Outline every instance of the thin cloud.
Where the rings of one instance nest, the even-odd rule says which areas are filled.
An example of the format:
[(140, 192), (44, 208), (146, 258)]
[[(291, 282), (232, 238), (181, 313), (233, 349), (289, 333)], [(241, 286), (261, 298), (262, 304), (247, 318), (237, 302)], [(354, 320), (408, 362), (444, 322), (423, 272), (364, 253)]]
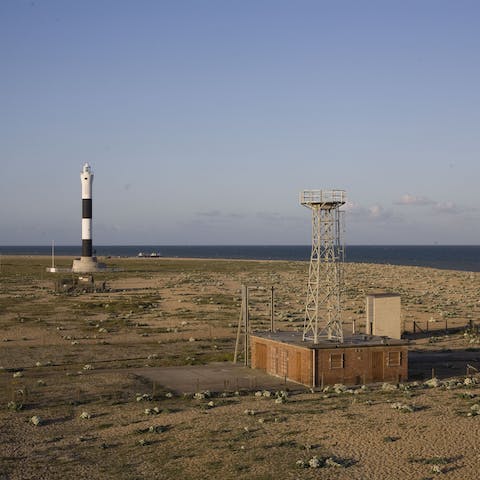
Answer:
[(263, 220), (280, 220), (284, 217), (279, 213), (275, 212), (257, 212), (255, 216)]
[(424, 196), (419, 196), (407, 194), (406, 194), (401, 197), (399, 201), (395, 202), (393, 202), (397, 205), (423, 206), (433, 205), (435, 202), (432, 200)]
[(305, 221), (305, 217), (286, 215), (276, 212), (271, 212), (259, 211), (261, 212), (256, 212), (255, 216), (259, 219), (263, 221), (272, 222), (285, 222), (302, 223)]
[(432, 209), (435, 213), (444, 214), (455, 215), (459, 215), (465, 213), (467, 210), (464, 208), (460, 207), (453, 202), (447, 201), (449, 202), (439, 202), (435, 204), (432, 208)]
[(382, 206), (378, 204), (374, 204), (376, 205), (373, 205), (368, 208), (369, 218), (378, 221), (384, 221), (392, 219), (394, 217), (393, 213), (389, 210), (387, 210)]
[(400, 218), (394, 214), (391, 210), (385, 208), (379, 204), (375, 204), (368, 207), (364, 207), (356, 203), (347, 201), (343, 208), (342, 208), (352, 220), (357, 221), (381, 222), (392, 221), (398, 221)]
[(458, 205), (454, 202), (450, 201), (444, 202), (437, 202), (432, 208), (432, 212), (435, 214), (441, 214), (450, 215), (463, 216), (465, 219), (470, 218), (475, 219), (478, 215), (478, 208), (469, 206)]
[(345, 203), (340, 209), (347, 212), (354, 212), (361, 208), (359, 204), (347, 200)]
[(417, 196), (408, 194), (404, 194), (400, 200), (393, 203), (397, 205), (412, 206), (429, 206), (431, 207), (430, 211), (434, 214), (443, 215), (441, 214), (450, 215), (463, 215), (476, 210), (476, 209), (469, 207), (469, 208), (457, 205), (455, 202), (449, 201), (435, 201), (424, 196)]
[(223, 216), (222, 212), (221, 212), (218, 210), (209, 210), (211, 211), (200, 212), (196, 212), (196, 214), (195, 215), (203, 217), (218, 217)]
[(244, 214), (235, 212), (223, 212), (219, 210), (211, 210), (207, 211), (203, 211), (197, 212), (194, 214), (199, 217), (203, 217), (221, 219), (226, 219), (230, 218), (237, 219), (244, 218), (245, 216)]

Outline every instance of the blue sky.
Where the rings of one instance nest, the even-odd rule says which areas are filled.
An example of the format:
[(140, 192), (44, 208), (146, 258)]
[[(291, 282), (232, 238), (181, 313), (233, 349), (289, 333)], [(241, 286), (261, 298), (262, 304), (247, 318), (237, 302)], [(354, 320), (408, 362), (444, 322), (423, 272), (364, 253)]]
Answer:
[(310, 240), (310, 213), (297, 202), (301, 189), (339, 188), (348, 191), (347, 244), (480, 244), (480, 28), (480, 2), (459, 0), (346, 1), (266, 0), (83, 1), (2, 0), (0, 4), (0, 244), (80, 244), (80, 172), (84, 162), (91, 162), (94, 172), (94, 244), (307, 244)]

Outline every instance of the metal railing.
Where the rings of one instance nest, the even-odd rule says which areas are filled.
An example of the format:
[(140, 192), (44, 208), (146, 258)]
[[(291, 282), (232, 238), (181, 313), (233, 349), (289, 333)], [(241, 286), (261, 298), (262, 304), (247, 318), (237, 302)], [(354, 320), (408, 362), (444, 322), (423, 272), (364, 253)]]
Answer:
[(300, 193), (300, 202), (302, 205), (321, 204), (338, 204), (340, 205), (346, 203), (346, 194), (344, 190), (305, 190)]

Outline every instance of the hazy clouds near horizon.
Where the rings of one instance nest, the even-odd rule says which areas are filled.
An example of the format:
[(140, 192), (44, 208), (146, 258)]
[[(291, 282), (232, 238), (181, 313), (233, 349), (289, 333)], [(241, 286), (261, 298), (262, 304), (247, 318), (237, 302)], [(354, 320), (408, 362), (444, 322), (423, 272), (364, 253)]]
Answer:
[(480, 235), (479, 188), (480, 60), (480, 3), (472, 1), (379, 2), (375, 1), (186, 1), (6, 1), (0, 3), (0, 103), (2, 112), (0, 134), (0, 244), (78, 243), (80, 239), (80, 173), (83, 162), (91, 162), (94, 172), (94, 244), (307, 244), (310, 238), (309, 212), (298, 204), (298, 191), (308, 188), (342, 188), (348, 192), (347, 240), (351, 244), (479, 244)]

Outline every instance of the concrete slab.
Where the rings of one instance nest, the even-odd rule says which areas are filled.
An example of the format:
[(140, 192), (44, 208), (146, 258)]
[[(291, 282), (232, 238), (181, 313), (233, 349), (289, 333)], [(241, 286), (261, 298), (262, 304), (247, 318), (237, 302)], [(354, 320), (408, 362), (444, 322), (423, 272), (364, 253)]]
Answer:
[(262, 371), (248, 368), (240, 365), (224, 362), (217, 362), (205, 365), (166, 367), (135, 369), (133, 373), (154, 382), (173, 392), (180, 393), (193, 393), (208, 390), (214, 392), (269, 389), (274, 390), (279, 390), (287, 388), (291, 390), (306, 390), (302, 385), (269, 375)]

